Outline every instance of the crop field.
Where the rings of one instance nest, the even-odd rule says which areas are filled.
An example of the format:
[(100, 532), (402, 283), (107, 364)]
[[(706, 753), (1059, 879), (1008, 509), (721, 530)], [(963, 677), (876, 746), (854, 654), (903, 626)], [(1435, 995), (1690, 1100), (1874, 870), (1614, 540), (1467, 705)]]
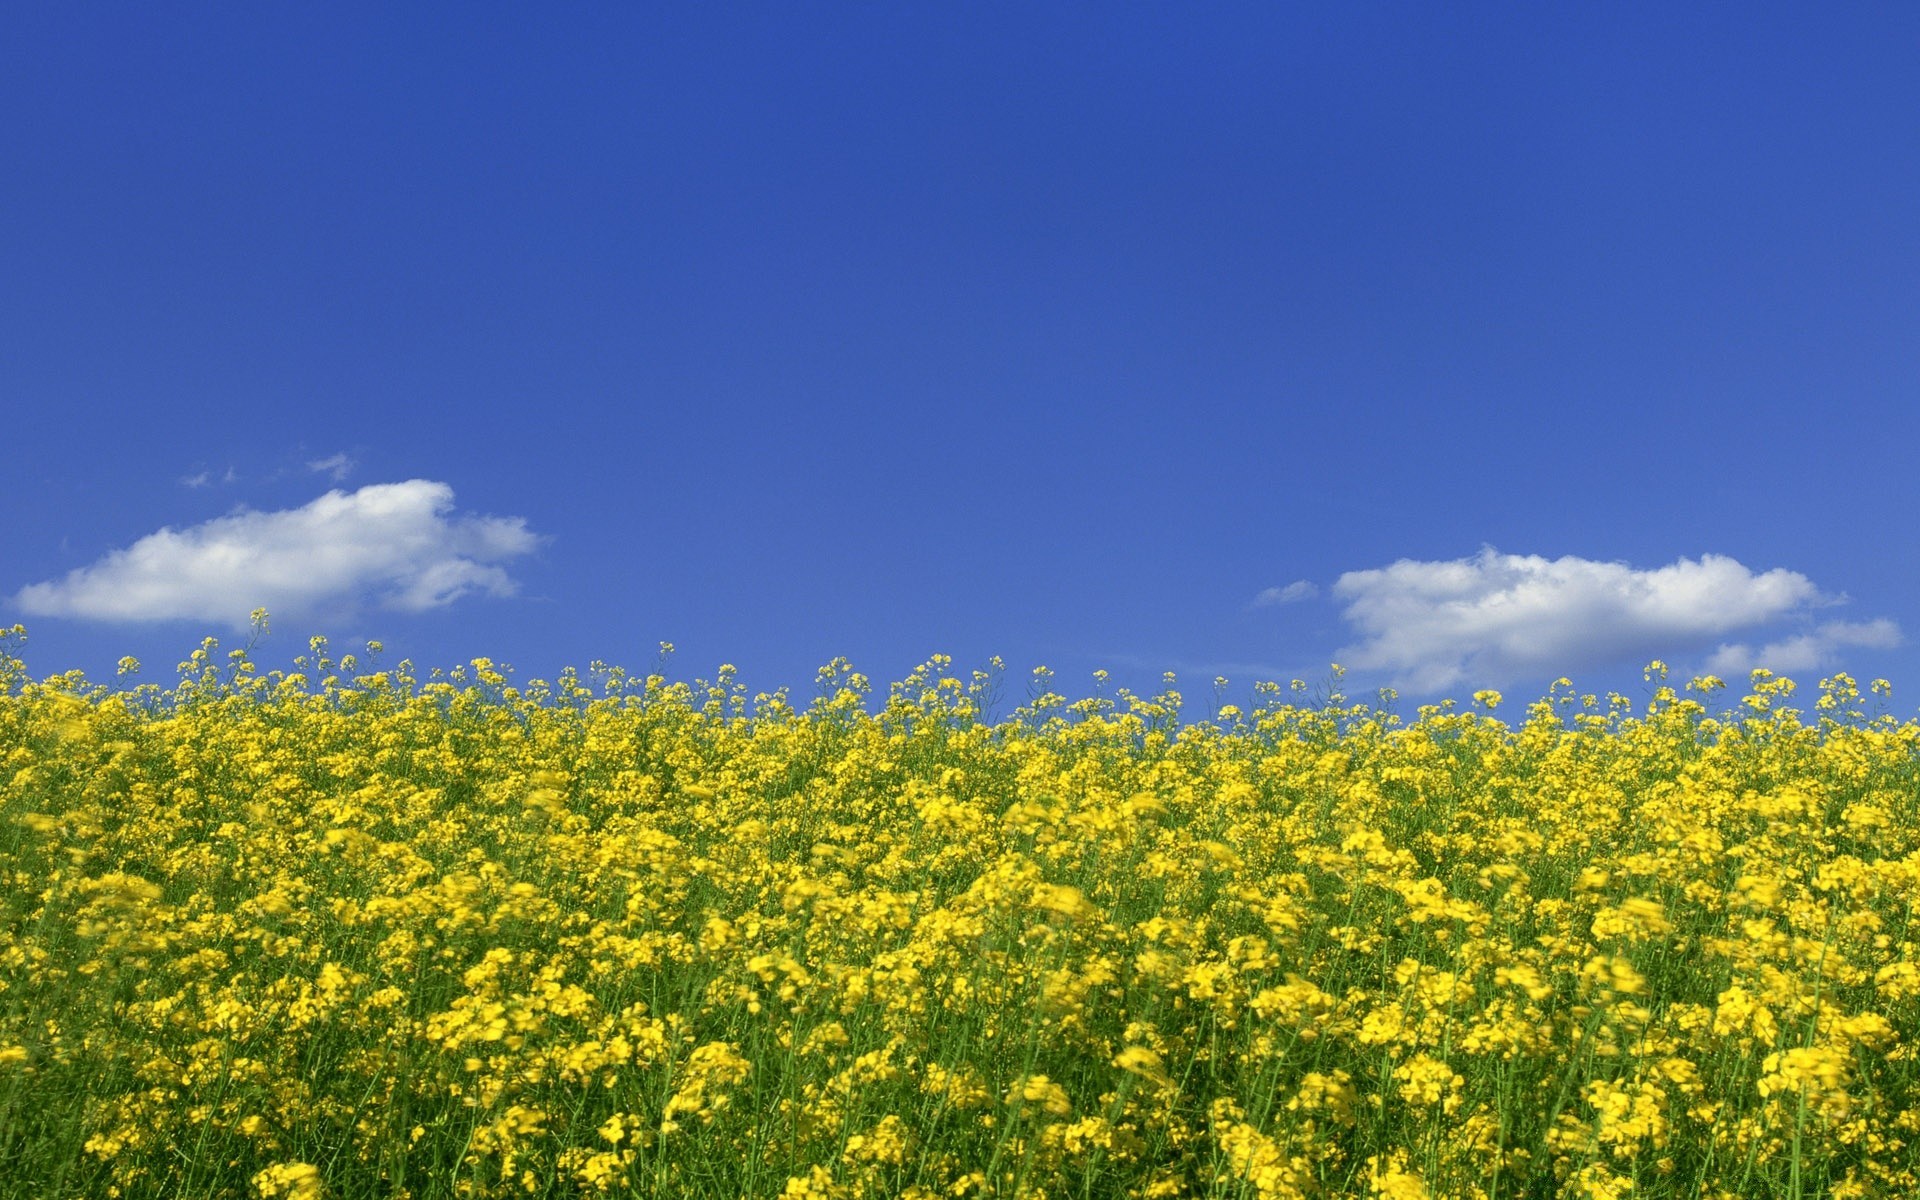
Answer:
[(320, 639), (288, 675), (203, 643), (168, 690), (29, 677), (15, 654), (0, 660), (0, 1196), (11, 1197), (972, 1197), (1687, 1197), (1897, 1197), (1917, 1194), (1920, 1135), (1920, 725), (1874, 714), (1886, 689), (1835, 676), (1799, 698), (1784, 678), (1669, 686), (1656, 663), (1640, 701), (1555, 690), (1529, 708), (1487, 693), (1403, 716), (1326, 691), (1262, 684), (1249, 705), (1198, 713), (1173, 690), (1066, 698), (1038, 671), (1022, 703), (997, 716), (1000, 671), (958, 674), (939, 656), (881, 692), (841, 661), (822, 669), (817, 697), (749, 696), (729, 668), (691, 684), (604, 668), (518, 686), (486, 659), (442, 676), (334, 658)]

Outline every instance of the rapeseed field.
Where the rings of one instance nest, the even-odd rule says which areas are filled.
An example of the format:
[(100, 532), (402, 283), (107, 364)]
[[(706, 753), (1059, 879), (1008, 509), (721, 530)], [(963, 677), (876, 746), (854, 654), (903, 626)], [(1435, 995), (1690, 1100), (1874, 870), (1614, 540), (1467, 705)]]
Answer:
[(9, 1197), (952, 1197), (1584, 1197), (1898, 1197), (1919, 1194), (1920, 725), (1866, 712), (1885, 701), (1837, 674), (1802, 711), (1789, 681), (1758, 672), (1738, 701), (1714, 678), (1672, 688), (1654, 663), (1645, 699), (1577, 697), (1565, 683), (1516, 716), (1491, 692), (1398, 719), (1385, 706), (1273, 685), (1199, 720), (1176, 691), (1066, 698), (1038, 671), (1025, 704), (995, 717), (999, 670), (958, 675), (938, 656), (880, 695), (843, 661), (822, 670), (818, 697), (748, 696), (730, 668), (690, 685), (603, 667), (521, 687), (486, 659), (443, 675), (333, 658), (319, 638), (286, 675), (204, 642), (168, 690), (29, 677), (11, 649), (0, 661), (0, 1194)]

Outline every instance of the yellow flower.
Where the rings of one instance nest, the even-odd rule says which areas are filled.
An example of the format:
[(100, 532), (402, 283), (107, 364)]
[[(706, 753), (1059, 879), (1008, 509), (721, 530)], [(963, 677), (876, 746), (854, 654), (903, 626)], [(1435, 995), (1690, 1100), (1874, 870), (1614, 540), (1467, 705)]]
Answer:
[(1036, 1074), (1022, 1077), (1008, 1093), (1008, 1102), (1013, 1103), (1022, 1101), (1037, 1105), (1049, 1113), (1061, 1116), (1068, 1115), (1072, 1110), (1071, 1100), (1063, 1088), (1044, 1074)]
[[(1219, 1126), (1218, 1143), (1233, 1177), (1252, 1185), (1260, 1200), (1290, 1200), (1307, 1195), (1314, 1181), (1311, 1163), (1287, 1154), (1270, 1138), (1251, 1125), (1237, 1121), (1228, 1121)], [(1172, 1196), (1181, 1193), (1176, 1189), (1156, 1194)]]
[(617, 1145), (628, 1135), (627, 1114), (621, 1113), (616, 1113), (600, 1126), (598, 1131), (601, 1138), (611, 1144)]
[[(1331, 1073), (1309, 1072), (1303, 1076), (1296, 1095), (1288, 1101), (1286, 1106), (1289, 1111), (1328, 1114), (1340, 1126), (1352, 1126), (1355, 1120), (1355, 1109), (1359, 1098), (1350, 1074), (1343, 1069), (1336, 1068)], [(1454, 1109), (1458, 1108), (1458, 1100), (1452, 1100)]]
[(1113, 1058), (1112, 1065), (1130, 1073), (1146, 1078), (1163, 1086), (1171, 1085), (1160, 1055), (1149, 1047), (1138, 1045), (1132, 1045), (1125, 1048)]
[(287, 1200), (321, 1200), (325, 1195), (324, 1183), (319, 1168), (304, 1161), (271, 1165), (252, 1176), (252, 1183), (262, 1198), (283, 1197)]
[(1593, 919), (1591, 932), (1596, 942), (1619, 938), (1633, 943), (1672, 932), (1673, 927), (1662, 906), (1658, 901), (1642, 897), (1633, 897), (1621, 901), (1619, 905), (1602, 908)]
[(1370, 1188), (1369, 1195), (1380, 1200), (1430, 1200), (1431, 1194), (1424, 1178), (1407, 1164), (1404, 1151), (1396, 1151), (1390, 1154), (1370, 1156), (1366, 1163)]
[(1036, 906), (1072, 920), (1080, 920), (1095, 914), (1097, 910), (1079, 889), (1071, 886), (1046, 884), (1036, 890), (1033, 901)]
[(1625, 1200), (1634, 1194), (1634, 1183), (1632, 1177), (1619, 1175), (1603, 1164), (1589, 1164), (1574, 1173), (1567, 1181), (1566, 1194), (1578, 1200)]
[(807, 1175), (790, 1177), (781, 1192), (782, 1200), (838, 1200), (845, 1192), (834, 1184), (832, 1173), (823, 1167), (817, 1165), (809, 1168)]
[(1422, 1053), (1415, 1056), (1395, 1069), (1393, 1075), (1399, 1082), (1399, 1095), (1413, 1108), (1420, 1110), (1442, 1107), (1450, 1115), (1458, 1110), (1462, 1102), (1460, 1093), (1466, 1081), (1445, 1062)]
[(890, 1114), (866, 1132), (849, 1136), (842, 1156), (848, 1161), (900, 1165), (906, 1160), (912, 1140), (906, 1125), (898, 1115)]
[(1756, 1086), (1762, 1097), (1790, 1095), (1803, 1097), (1809, 1109), (1830, 1116), (1839, 1117), (1851, 1109), (1851, 1100), (1847, 1090), (1852, 1064), (1846, 1054), (1832, 1046), (1820, 1046), (1798, 1047), (1769, 1054), (1763, 1061), (1761, 1076)]

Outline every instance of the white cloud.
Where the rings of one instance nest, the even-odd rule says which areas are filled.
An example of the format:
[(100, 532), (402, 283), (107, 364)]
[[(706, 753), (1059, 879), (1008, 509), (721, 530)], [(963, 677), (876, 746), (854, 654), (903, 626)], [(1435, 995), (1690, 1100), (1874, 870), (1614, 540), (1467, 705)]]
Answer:
[(1263, 590), (1255, 597), (1254, 606), (1261, 607), (1291, 603), (1310, 599), (1318, 595), (1318, 587), (1309, 580), (1298, 580), (1282, 587), (1270, 587)]
[(306, 465), (311, 472), (328, 474), (332, 481), (341, 482), (351, 473), (356, 464), (354, 459), (343, 451), (321, 459), (308, 461)]
[(245, 629), (251, 609), (263, 606), (278, 617), (350, 609), (366, 603), (401, 611), (421, 611), (442, 606), (473, 591), (510, 596), (516, 586), (500, 563), (532, 551), (541, 541), (521, 519), (453, 514), (453, 491), (446, 483), (414, 480), (328, 493), (299, 508), (268, 512), (245, 510), (178, 531), (168, 526), (59, 579), (30, 585), (16, 594), (13, 602), (24, 614), (129, 622), (178, 619), (218, 622)]
[(230, 485), (238, 481), (240, 477), (232, 466), (228, 466), (218, 478), (209, 470), (204, 468), (179, 478), (178, 482), (183, 486), (192, 489), (204, 488), (215, 482)]
[[(1363, 640), (1338, 652), (1346, 666), (1391, 672), (1395, 686), (1415, 692), (1434, 692), (1463, 683), (1497, 684), (1523, 677), (1700, 652), (1733, 631), (1762, 625), (1843, 599), (1822, 594), (1806, 576), (1780, 568), (1757, 574), (1730, 557), (1711, 555), (1645, 570), (1570, 556), (1551, 560), (1538, 556), (1503, 555), (1488, 547), (1472, 558), (1449, 561), (1401, 560), (1385, 568), (1343, 573), (1332, 592), (1347, 603), (1342, 615)], [(1885, 626), (1898, 636), (1891, 622), (1869, 622), (1871, 628)]]
[(1756, 649), (1745, 643), (1725, 644), (1719, 647), (1707, 661), (1705, 670), (1734, 682), (1741, 680), (1754, 668), (1763, 667), (1780, 674), (1823, 670), (1833, 666), (1844, 648), (1890, 649), (1901, 645), (1902, 636), (1896, 622), (1884, 618), (1863, 622), (1827, 622), (1809, 633), (1767, 643)]

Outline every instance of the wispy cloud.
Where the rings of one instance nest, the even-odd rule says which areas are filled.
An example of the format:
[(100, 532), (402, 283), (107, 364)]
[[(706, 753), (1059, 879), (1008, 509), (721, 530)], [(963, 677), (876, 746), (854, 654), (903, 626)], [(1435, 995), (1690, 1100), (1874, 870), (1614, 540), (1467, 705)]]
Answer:
[[(1489, 546), (1473, 557), (1449, 561), (1402, 560), (1383, 568), (1345, 573), (1332, 589), (1345, 604), (1343, 617), (1361, 639), (1337, 652), (1347, 666), (1389, 672), (1396, 687), (1427, 694), (1464, 683), (1497, 684), (1528, 676), (1705, 652), (1727, 636), (1844, 600), (1823, 593), (1803, 574), (1779, 568), (1757, 573), (1731, 558), (1712, 554), (1651, 569), (1567, 556), (1556, 559), (1498, 553)], [(1858, 624), (1830, 623), (1806, 638), (1771, 644), (1760, 651), (1818, 656), (1842, 645), (1890, 644), (1862, 639), (1899, 637), (1890, 620)], [(1744, 646), (1724, 646), (1730, 661)]]
[(356, 465), (356, 461), (344, 452), (340, 452), (317, 460), (310, 460), (306, 464), (309, 471), (327, 474), (333, 482), (342, 482), (350, 475)]
[(204, 468), (199, 469), (189, 474), (181, 476), (178, 481), (182, 486), (192, 489), (202, 489), (214, 483), (230, 485), (239, 481), (240, 477), (236, 469), (229, 465), (223, 472), (216, 476), (211, 470)]
[(473, 592), (510, 596), (516, 585), (501, 564), (533, 551), (541, 540), (522, 519), (454, 514), (452, 490), (446, 483), (414, 480), (327, 493), (299, 508), (264, 512), (245, 510), (183, 529), (163, 528), (59, 579), (30, 585), (18, 591), (13, 602), (24, 614), (125, 622), (185, 619), (218, 622), (243, 630), (254, 607), (289, 616), (370, 605), (411, 613), (437, 608)]
[(1756, 648), (1744, 643), (1721, 645), (1706, 662), (1706, 671), (1736, 681), (1758, 666), (1780, 673), (1824, 670), (1835, 665), (1841, 652), (1847, 648), (1890, 649), (1899, 646), (1903, 639), (1897, 623), (1883, 618), (1864, 622), (1830, 622), (1821, 624), (1812, 632), (1766, 643)]
[(1297, 580), (1284, 586), (1269, 587), (1258, 593), (1253, 602), (1254, 607), (1264, 607), (1298, 602), (1314, 598), (1319, 594), (1319, 588), (1309, 580)]

